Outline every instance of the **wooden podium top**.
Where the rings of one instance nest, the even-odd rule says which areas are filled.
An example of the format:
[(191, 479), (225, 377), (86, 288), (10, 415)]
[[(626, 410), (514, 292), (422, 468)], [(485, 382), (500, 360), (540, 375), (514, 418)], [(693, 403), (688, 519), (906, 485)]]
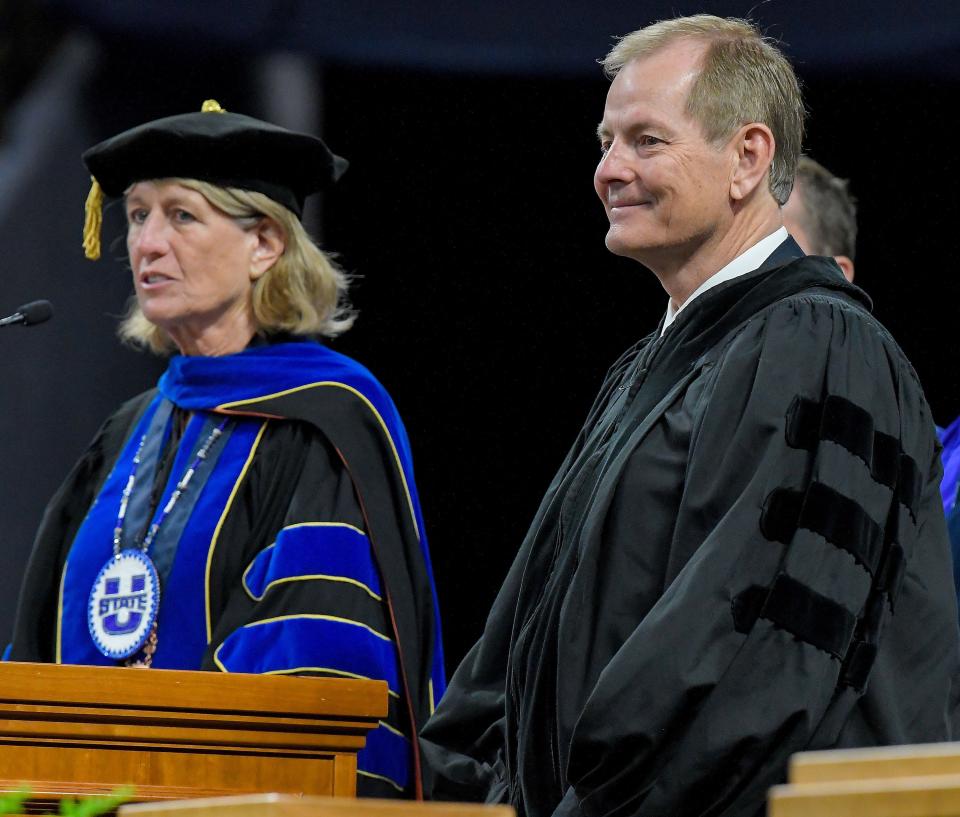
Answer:
[(245, 796), (202, 799), (161, 803), (146, 803), (123, 806), (118, 810), (118, 817), (515, 817), (514, 808), (503, 805), (490, 806), (474, 804), (363, 799), (354, 800), (323, 797), (301, 797), (278, 794), (260, 794)]
[(22, 705), (51, 705), (82, 707), (106, 707), (142, 710), (195, 711), (226, 713), (244, 713), (258, 716), (319, 718), (343, 716), (376, 720), (387, 715), (387, 688), (385, 682), (372, 680), (218, 673), (211, 672), (60, 665), (5, 662), (0, 664), (0, 703)]

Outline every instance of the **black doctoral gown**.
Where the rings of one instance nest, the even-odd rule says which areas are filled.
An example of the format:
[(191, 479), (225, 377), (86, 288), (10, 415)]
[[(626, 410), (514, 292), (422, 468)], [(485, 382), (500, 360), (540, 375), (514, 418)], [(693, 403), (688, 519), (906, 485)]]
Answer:
[(958, 632), (947, 539), (938, 491), (940, 468), (931, 415), (914, 371), (886, 330), (869, 313), (869, 298), (844, 280), (830, 259), (807, 257), (788, 239), (761, 269), (708, 291), (691, 303), (665, 333), (648, 336), (614, 364), (581, 433), (550, 487), (490, 614), (483, 636), (464, 660), (421, 739), (434, 798), (511, 802), (521, 817), (560, 815), (672, 817), (761, 814), (768, 787), (783, 780), (789, 756), (798, 750), (949, 740), (958, 678)]

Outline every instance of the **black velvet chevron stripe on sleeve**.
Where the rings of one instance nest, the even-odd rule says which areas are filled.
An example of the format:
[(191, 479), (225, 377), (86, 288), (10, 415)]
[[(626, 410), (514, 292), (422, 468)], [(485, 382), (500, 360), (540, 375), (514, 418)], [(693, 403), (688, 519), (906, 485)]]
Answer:
[(875, 523), (859, 504), (822, 483), (813, 482), (806, 492), (778, 488), (769, 495), (762, 509), (760, 527), (765, 537), (771, 540), (789, 544), (798, 528), (804, 528), (820, 535), (835, 546), (849, 553), (873, 578), (880, 564), (884, 543), (883, 529)]
[(732, 606), (735, 628), (740, 633), (749, 633), (758, 618), (765, 619), (803, 641), (841, 660), (845, 658), (852, 641), (856, 624), (856, 617), (842, 605), (822, 595), (782, 572), (776, 578), (771, 588), (755, 585), (748, 588), (733, 599)]
[(895, 491), (899, 500), (907, 507), (915, 518), (920, 491), (920, 472), (914, 460), (902, 451), (897, 438), (876, 430), (870, 412), (843, 397), (829, 394), (821, 403), (798, 395), (793, 400), (786, 416), (786, 440), (791, 447), (813, 451), (821, 440), (827, 440), (842, 446), (865, 463), (875, 481)]

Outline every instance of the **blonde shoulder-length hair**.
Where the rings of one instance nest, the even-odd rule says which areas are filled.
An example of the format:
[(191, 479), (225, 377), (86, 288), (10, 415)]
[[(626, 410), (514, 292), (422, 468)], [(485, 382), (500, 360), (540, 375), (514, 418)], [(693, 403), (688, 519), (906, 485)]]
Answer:
[[(253, 284), (252, 305), (259, 333), (267, 335), (284, 331), (296, 335), (335, 337), (353, 326), (355, 314), (347, 299), (349, 277), (310, 237), (295, 214), (283, 205), (258, 192), (221, 186), (193, 179), (171, 178), (162, 181), (181, 185), (200, 193), (216, 208), (246, 227), (253, 227), (260, 218), (267, 217), (277, 223), (284, 234), (285, 248), (280, 258)], [(134, 297), (119, 330), (120, 339), (160, 354), (176, 352), (176, 346), (167, 333), (144, 316)]]

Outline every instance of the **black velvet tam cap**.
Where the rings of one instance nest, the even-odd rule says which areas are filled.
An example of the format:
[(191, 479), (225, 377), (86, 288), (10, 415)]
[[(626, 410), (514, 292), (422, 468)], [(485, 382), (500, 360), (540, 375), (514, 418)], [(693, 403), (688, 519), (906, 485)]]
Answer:
[(189, 178), (262, 193), (301, 216), (306, 196), (329, 187), (347, 168), (347, 161), (331, 152), (319, 138), (285, 129), (257, 119), (223, 110), (215, 100), (206, 100), (200, 112), (178, 115), (151, 121), (121, 133), (90, 148), (82, 156), (94, 182), (87, 205), (87, 223), (84, 230), (84, 245), (89, 258), (99, 257), (99, 229), (101, 192), (117, 198), (131, 185), (139, 181), (174, 177)]
[(347, 161), (333, 154), (320, 139), (307, 134), (294, 132), (251, 117), (224, 111), (212, 100), (204, 103), (204, 111), (167, 117), (142, 124), (95, 145), (83, 154), (83, 161), (108, 196), (119, 196), (136, 181), (174, 177), (189, 178), (263, 193), (301, 216), (306, 196), (327, 188), (340, 177), (347, 167)]

